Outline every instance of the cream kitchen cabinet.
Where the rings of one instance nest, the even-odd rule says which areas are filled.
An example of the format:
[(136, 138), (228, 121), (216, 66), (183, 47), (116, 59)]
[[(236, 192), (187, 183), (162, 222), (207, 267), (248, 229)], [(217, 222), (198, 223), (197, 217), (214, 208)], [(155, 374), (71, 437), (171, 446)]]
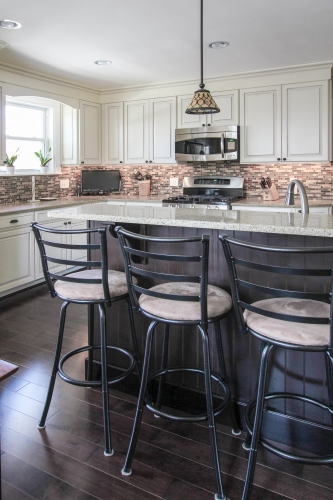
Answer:
[(0, 87), (0, 164), (4, 164), (4, 162), (6, 154), (6, 145), (5, 126), (5, 105), (6, 103), (5, 96), (2, 90), (2, 87)]
[(100, 104), (92, 103), (93, 102), (80, 101), (79, 135), (80, 139), (79, 152), (80, 150), (80, 163), (84, 165), (101, 165), (102, 162), (101, 157), (101, 111)]
[(109, 165), (122, 164), (124, 161), (124, 136), (123, 132), (124, 128), (123, 119), (123, 102), (117, 103), (103, 104), (102, 109), (102, 122), (103, 126), (102, 147), (102, 157), (103, 165)]
[(61, 132), (61, 165), (78, 165), (78, 110), (70, 106), (61, 103), (60, 110)]
[(311, 162), (316, 161), (328, 161), (331, 155), (329, 135), (330, 125), (330, 100), (329, 96), (330, 86), (328, 81), (318, 81), (305, 83), (255, 88), (240, 91), (241, 163), (251, 163), (289, 161)]
[(1, 256), (0, 265), (0, 295), (4, 295), (11, 292), (32, 284), (34, 280), (34, 236), (31, 229), (30, 224), (34, 219), (33, 211), (28, 213), (0, 217), (0, 252)]
[(238, 103), (239, 99), (238, 90), (211, 93), (220, 109), (220, 113), (204, 115), (194, 115), (186, 114), (185, 112), (192, 99), (194, 94), (190, 94), (177, 97), (177, 128), (192, 128), (204, 126), (233, 125), (239, 125), (239, 108)]
[(175, 163), (174, 150), (175, 139), (174, 133), (176, 122), (176, 97), (165, 98), (160, 98), (134, 101), (124, 102), (124, 140), (125, 162), (129, 164), (170, 163)]
[[(301, 213), (301, 209), (296, 207), (288, 206), (283, 206), (271, 207), (256, 205), (244, 205), (242, 206), (232, 205), (232, 210), (251, 211), (269, 213), (267, 212), (297, 213)], [(332, 206), (315, 207), (317, 206), (309, 206), (309, 213), (317, 214), (332, 215)]]

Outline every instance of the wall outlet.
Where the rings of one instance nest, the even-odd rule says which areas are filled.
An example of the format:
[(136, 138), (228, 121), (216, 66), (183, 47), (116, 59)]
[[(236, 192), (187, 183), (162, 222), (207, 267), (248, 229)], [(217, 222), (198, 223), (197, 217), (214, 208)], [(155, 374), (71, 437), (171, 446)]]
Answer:
[(170, 180), (170, 186), (177, 187), (179, 186), (179, 178), (177, 177), (171, 177)]
[(60, 180), (60, 188), (62, 189), (69, 188), (69, 179), (64, 179)]

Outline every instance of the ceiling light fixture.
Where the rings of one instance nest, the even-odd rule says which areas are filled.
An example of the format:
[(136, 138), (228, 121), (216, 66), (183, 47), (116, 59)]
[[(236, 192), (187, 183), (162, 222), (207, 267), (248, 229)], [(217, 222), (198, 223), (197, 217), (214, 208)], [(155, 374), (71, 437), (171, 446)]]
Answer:
[(0, 20), (0, 28), (11, 29), (17, 29), (21, 28), (21, 24), (17, 22), (9, 20)]
[(96, 60), (95, 63), (97, 65), (108, 65), (112, 64), (112, 62), (108, 60)]
[(209, 44), (209, 47), (215, 49), (224, 48), (228, 46), (229, 44), (228, 42), (224, 41), (218, 41), (216, 42), (211, 42), (213, 43)]
[(191, 114), (204, 114), (219, 113), (220, 110), (216, 104), (210, 93), (208, 89), (204, 89), (205, 85), (203, 82), (203, 0), (201, 0), (200, 28), (201, 52), (200, 62), (201, 64), (201, 82), (199, 86), (199, 90), (196, 91), (192, 100), (184, 113)]

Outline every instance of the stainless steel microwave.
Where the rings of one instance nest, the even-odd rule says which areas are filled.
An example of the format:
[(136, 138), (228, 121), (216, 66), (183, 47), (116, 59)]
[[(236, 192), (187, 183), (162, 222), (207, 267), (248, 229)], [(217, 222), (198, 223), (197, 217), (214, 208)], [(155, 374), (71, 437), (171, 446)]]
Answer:
[(202, 128), (182, 129), (177, 129), (175, 135), (175, 157), (177, 162), (208, 162), (213, 161), (217, 162), (230, 161), (239, 161), (239, 126), (205, 126), (204, 131)]

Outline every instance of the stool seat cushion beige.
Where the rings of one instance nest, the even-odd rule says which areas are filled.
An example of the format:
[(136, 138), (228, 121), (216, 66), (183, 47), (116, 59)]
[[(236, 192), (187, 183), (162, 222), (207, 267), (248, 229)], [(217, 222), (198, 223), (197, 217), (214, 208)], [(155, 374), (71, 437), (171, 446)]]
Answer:
[[(246, 310), (244, 311), (244, 319), (249, 327), (255, 332), (268, 338), (282, 342), (307, 346), (325, 346), (329, 344), (329, 325), (312, 324), (292, 322), (275, 319)], [(271, 312), (304, 317), (329, 318), (330, 314), (330, 305), (322, 302), (307, 299), (285, 298), (275, 298), (259, 301), (252, 304), (252, 305)]]
[[(170, 320), (181, 321), (199, 321), (201, 317), (200, 302), (190, 301), (180, 301), (153, 297), (146, 295), (140, 295), (139, 302), (141, 309), (150, 314)], [(208, 319), (214, 318), (222, 315), (228, 312), (232, 306), (232, 300), (229, 294), (222, 289), (212, 285), (208, 285), (207, 302), (207, 309)], [(151, 287), (150, 290), (162, 293), (180, 295), (194, 295), (198, 296), (200, 291), (200, 285), (196, 283), (178, 282), (170, 282)]]
[[(64, 299), (75, 300), (104, 300), (104, 296), (102, 284), (90, 284), (67, 282), (58, 280), (54, 284), (54, 288), (57, 294)], [(125, 272), (110, 270), (108, 272), (108, 280), (110, 295), (111, 298), (127, 294), (128, 292)], [(86, 270), (77, 272), (70, 275), (72, 277), (87, 279), (101, 279), (101, 269), (94, 270)]]

